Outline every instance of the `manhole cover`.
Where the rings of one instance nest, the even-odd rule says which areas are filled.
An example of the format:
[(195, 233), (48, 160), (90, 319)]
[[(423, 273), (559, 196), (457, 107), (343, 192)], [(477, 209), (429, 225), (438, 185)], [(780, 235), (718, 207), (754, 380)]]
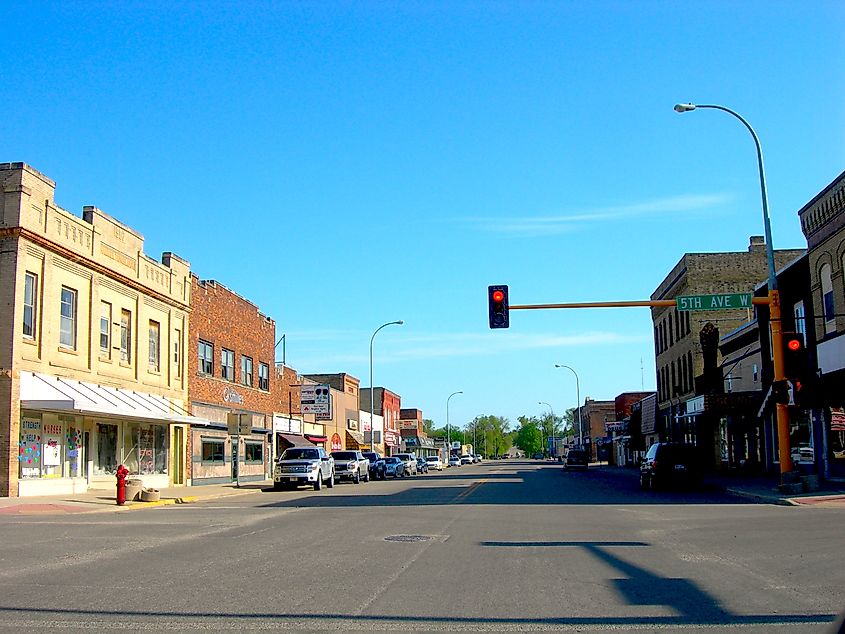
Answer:
[(385, 541), (396, 542), (424, 542), (433, 539), (431, 536), (419, 535), (393, 535), (385, 537)]

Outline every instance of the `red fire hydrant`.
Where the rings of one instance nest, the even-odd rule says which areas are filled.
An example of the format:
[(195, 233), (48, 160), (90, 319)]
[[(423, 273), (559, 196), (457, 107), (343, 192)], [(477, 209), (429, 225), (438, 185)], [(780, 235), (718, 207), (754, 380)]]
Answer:
[(129, 473), (128, 469), (121, 465), (119, 465), (116, 472), (117, 482), (117, 496), (116, 494), (117, 505), (124, 505), (126, 500), (126, 478)]

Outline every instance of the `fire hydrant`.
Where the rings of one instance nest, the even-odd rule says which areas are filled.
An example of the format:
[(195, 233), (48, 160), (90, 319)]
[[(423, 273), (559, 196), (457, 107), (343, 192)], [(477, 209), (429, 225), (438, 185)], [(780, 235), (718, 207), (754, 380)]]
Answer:
[(119, 465), (116, 472), (117, 482), (117, 496), (116, 494), (117, 505), (124, 505), (126, 500), (126, 478), (129, 473), (128, 469), (124, 465)]

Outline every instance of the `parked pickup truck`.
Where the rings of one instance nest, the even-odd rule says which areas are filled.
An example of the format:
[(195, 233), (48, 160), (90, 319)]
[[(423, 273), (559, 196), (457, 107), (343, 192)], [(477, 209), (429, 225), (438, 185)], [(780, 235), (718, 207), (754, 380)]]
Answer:
[(319, 491), (324, 483), (330, 488), (334, 486), (335, 467), (333, 458), (321, 447), (293, 447), (285, 450), (276, 463), (273, 476), (275, 490), (280, 490), (286, 487), (295, 487), (303, 484), (312, 485), (315, 491)]
[(344, 451), (335, 451), (331, 454), (335, 462), (335, 480), (339, 481), (343, 479), (348, 479), (357, 484), (362, 480), (368, 482), (370, 478), (369, 471), (369, 459), (364, 457), (360, 451), (348, 450)]

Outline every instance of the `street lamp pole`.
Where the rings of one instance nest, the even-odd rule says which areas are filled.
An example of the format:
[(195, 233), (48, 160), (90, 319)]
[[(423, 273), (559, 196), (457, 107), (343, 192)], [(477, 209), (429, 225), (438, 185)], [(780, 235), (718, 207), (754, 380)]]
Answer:
[[(538, 402), (538, 404), (545, 405), (549, 407), (551, 415), (551, 420), (552, 436), (554, 439), (555, 433), (555, 419), (553, 409), (549, 403), (545, 402)], [(556, 440), (554, 440), (555, 445), (555, 449), (557, 448), (556, 444)], [(551, 456), (552, 458), (555, 456)]]
[(457, 391), (449, 395), (447, 399), (446, 409), (447, 425), (447, 453), (446, 458), (448, 467), (448, 461), (451, 455), (450, 425), (449, 418), (449, 402), (453, 396), (464, 393), (461, 391)]
[[(761, 145), (757, 134), (748, 122), (738, 113), (726, 107), (718, 105), (698, 105), (689, 103), (675, 105), (674, 109), (678, 114), (698, 109), (714, 109), (723, 111), (735, 117), (747, 128), (753, 138), (756, 150), (761, 193), (768, 268), (768, 288), (774, 381), (781, 381), (785, 379), (782, 340), (781, 308), (777, 281), (764, 167)], [(780, 471), (782, 482), (784, 473), (791, 472), (793, 468), (789, 444), (789, 418), (787, 404), (775, 403), (778, 435)]]
[(374, 434), (374, 393), (373, 370), (373, 345), (376, 334), (382, 329), (391, 325), (403, 325), (403, 320), (388, 322), (380, 326), (374, 331), (370, 341), (369, 352), (370, 405), (370, 451), (375, 451)]
[(583, 449), (583, 428), (581, 416), (580, 382), (577, 372), (569, 366), (561, 364), (555, 364), (555, 368), (565, 368), (571, 371), (575, 375), (576, 383), (576, 393), (578, 413), (579, 433), (579, 446)]

